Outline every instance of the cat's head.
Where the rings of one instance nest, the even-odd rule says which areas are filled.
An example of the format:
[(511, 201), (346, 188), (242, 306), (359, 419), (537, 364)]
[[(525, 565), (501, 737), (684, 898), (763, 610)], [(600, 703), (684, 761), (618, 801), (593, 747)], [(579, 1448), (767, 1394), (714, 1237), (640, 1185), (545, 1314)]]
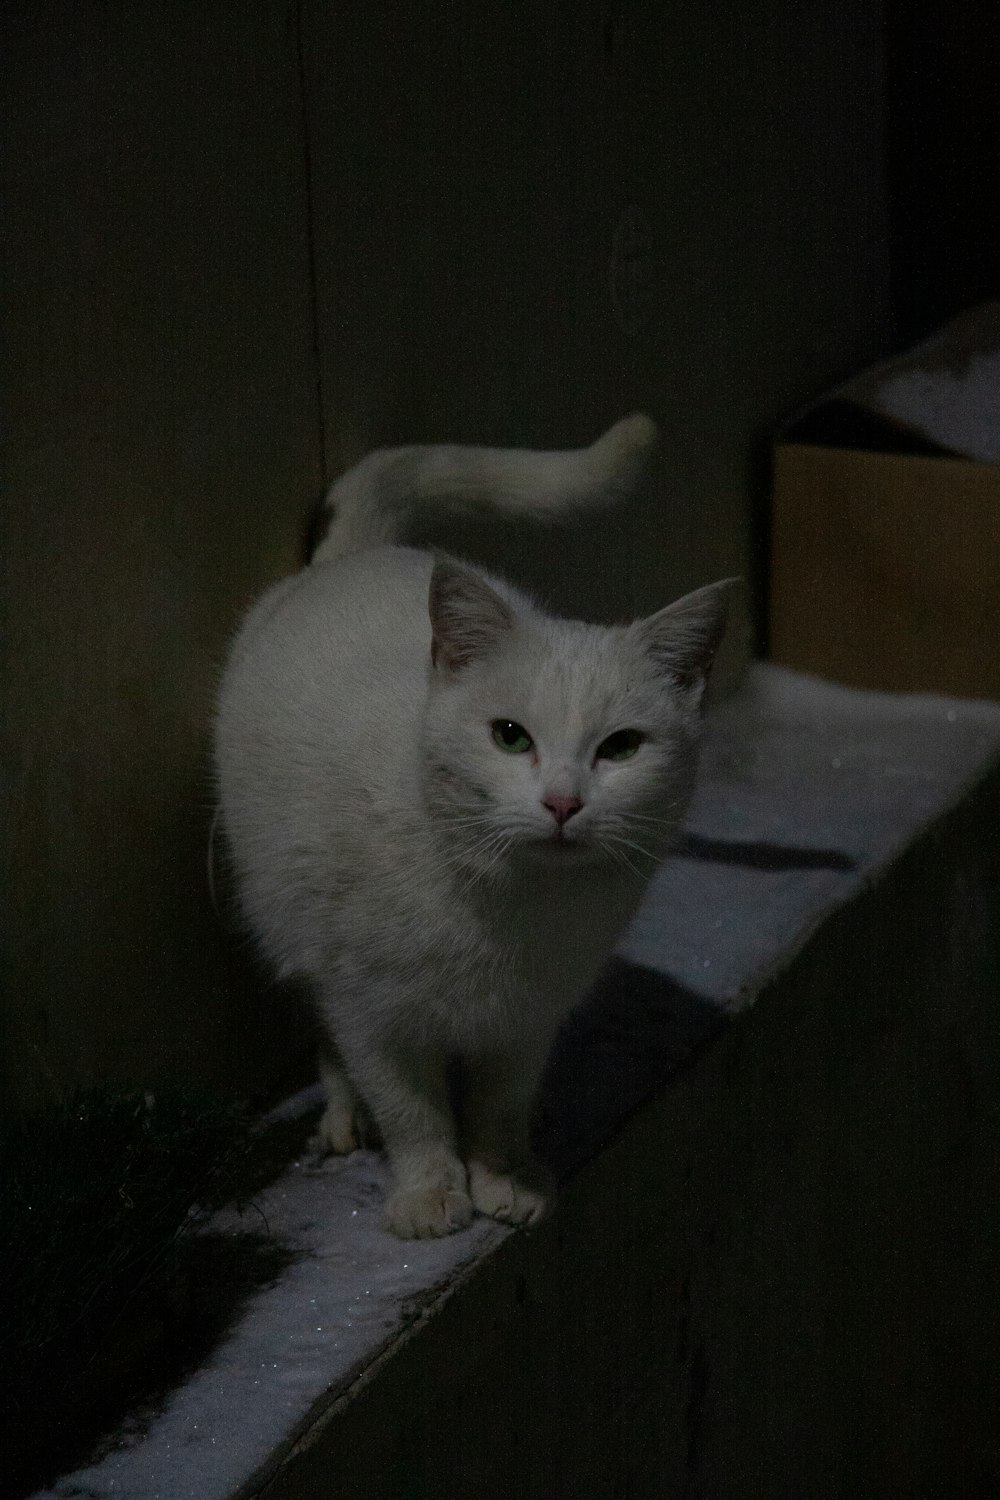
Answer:
[(517, 593), (450, 559), (436, 561), (429, 598), (433, 650), (424, 739), (427, 795), (436, 822), (461, 857), (480, 869), (497, 868), (522, 857), (574, 862), (599, 857), (645, 876), (676, 830), (691, 790), (704, 687), (725, 626), (731, 580), (707, 586), (633, 625), (608, 628), (548, 617)]

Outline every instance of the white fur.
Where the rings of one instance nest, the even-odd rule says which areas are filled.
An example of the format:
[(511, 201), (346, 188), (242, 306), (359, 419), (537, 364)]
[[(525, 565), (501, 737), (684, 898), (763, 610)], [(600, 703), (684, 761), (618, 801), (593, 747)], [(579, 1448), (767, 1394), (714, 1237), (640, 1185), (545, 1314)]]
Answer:
[(482, 509), (542, 519), (563, 519), (574, 513), (608, 505), (636, 490), (658, 441), (655, 425), (640, 413), (619, 422), (587, 449), (564, 451), (538, 451), (465, 447), (449, 445), (396, 448), (372, 452), (333, 485), (326, 502), (334, 517), (329, 531), (313, 557), (315, 562), (388, 542), (397, 542), (425, 509), (467, 515)]
[[(334, 488), (335, 520), (311, 567), (271, 589), (250, 613), (235, 643), (219, 696), (216, 744), (222, 814), (245, 914), (280, 976), (303, 976), (314, 990), (330, 1041), (322, 1067), (330, 1100), (321, 1131), (329, 1149), (347, 1150), (359, 1140), (362, 1103), (379, 1129), (394, 1174), (386, 1224), (401, 1236), (441, 1234), (468, 1223), (474, 1209), (514, 1222), (530, 1222), (543, 1211), (550, 1191), (527, 1141), (531, 1104), (555, 1029), (592, 982), (633, 910), (686, 805), (693, 774), (704, 680), (723, 625), (725, 585), (715, 585), (634, 626), (606, 628), (548, 617), (514, 588), (473, 568), (389, 543), (437, 483), (446, 483), (451, 505), (470, 492), (475, 503), (528, 512), (534, 487), (547, 514), (613, 499), (634, 484), (650, 447), (652, 424), (633, 417), (580, 456), (447, 448), (373, 455)], [(523, 724), (535, 743), (529, 753), (511, 754), (496, 745), (489, 726), (495, 719)], [(645, 735), (632, 759), (595, 758), (605, 737), (627, 727)], [(561, 828), (543, 799), (555, 796), (582, 804)], [(456, 1117), (447, 1069), (458, 1062), (460, 1106)]]

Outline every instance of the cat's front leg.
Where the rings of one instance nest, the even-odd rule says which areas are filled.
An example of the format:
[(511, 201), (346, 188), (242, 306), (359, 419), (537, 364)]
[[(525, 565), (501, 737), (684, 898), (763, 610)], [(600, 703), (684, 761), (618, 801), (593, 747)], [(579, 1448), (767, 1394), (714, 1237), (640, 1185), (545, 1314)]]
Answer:
[(464, 1066), (463, 1147), (468, 1167), (470, 1196), (477, 1211), (509, 1224), (533, 1224), (543, 1217), (551, 1205), (555, 1192), (554, 1178), (534, 1154), (530, 1142), (531, 1115), (545, 1053), (479, 1057)]
[(448, 1097), (444, 1057), (422, 1050), (388, 1046), (368, 1038), (364, 1044), (341, 1048), (353, 1076), (373, 1116), (384, 1145), (392, 1180), (383, 1215), (384, 1227), (402, 1238), (440, 1237), (469, 1226), (473, 1214), (466, 1169), (457, 1151), (454, 1118)]

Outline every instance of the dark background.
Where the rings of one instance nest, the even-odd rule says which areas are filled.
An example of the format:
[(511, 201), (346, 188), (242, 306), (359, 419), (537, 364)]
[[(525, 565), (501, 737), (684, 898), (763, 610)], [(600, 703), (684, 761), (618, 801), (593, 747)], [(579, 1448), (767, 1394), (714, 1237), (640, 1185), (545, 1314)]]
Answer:
[(998, 249), (1000, 245), (1000, 48), (997, 44), (997, 11), (988, 0), (950, 6), (928, 0), (891, 0), (888, 16), (888, 183), (891, 214), (892, 287), (899, 343), (908, 344), (960, 309), (999, 294)]
[(4, 479), (0, 573), (4, 849), (2, 1068), (7, 1099), (40, 1105), (97, 1082), (146, 1087), (179, 1080), (260, 1096), (279, 1088), (306, 1044), (292, 1012), (264, 993), (224, 905), (221, 924), (208, 901), (205, 852), (213, 802), (208, 739), (214, 684), (238, 615), (266, 584), (297, 566), (307, 518), (330, 478), (377, 443), (446, 440), (563, 445), (585, 442), (625, 411), (643, 407), (662, 425), (664, 455), (658, 490), (618, 522), (551, 546), (527, 544), (508, 563), (561, 607), (602, 615), (648, 609), (714, 576), (744, 574), (750, 607), (729, 645), (729, 673), (758, 645), (767, 574), (767, 445), (780, 420), (836, 383), (997, 288), (997, 53), (992, 5), (755, 0), (740, 7), (623, 0), (331, 4), (41, 0), (5, 8), (3, 23), (2, 267)]

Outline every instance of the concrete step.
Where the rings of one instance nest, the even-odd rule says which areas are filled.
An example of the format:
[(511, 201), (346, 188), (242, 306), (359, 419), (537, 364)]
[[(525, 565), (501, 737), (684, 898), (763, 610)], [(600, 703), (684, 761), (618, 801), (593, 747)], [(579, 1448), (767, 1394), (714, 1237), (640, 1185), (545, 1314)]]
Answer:
[(229, 1336), (146, 1424), (45, 1495), (213, 1500), (494, 1496), (842, 1497), (963, 1493), (997, 1478), (995, 1256), (1000, 1060), (1000, 705), (851, 692), (772, 666), (755, 665), (739, 693), (712, 713), (685, 848), (666, 862), (606, 978), (561, 1036), (546, 1078), (539, 1143), (566, 1183), (555, 1215), (535, 1231), (516, 1234), (484, 1220), (447, 1241), (402, 1244), (377, 1228), (382, 1167), (370, 1152), (317, 1165), (297, 1160), (257, 1201), (250, 1224), (234, 1212), (214, 1226), (232, 1234), (261, 1223), (296, 1256), (274, 1284), (256, 1295)]

